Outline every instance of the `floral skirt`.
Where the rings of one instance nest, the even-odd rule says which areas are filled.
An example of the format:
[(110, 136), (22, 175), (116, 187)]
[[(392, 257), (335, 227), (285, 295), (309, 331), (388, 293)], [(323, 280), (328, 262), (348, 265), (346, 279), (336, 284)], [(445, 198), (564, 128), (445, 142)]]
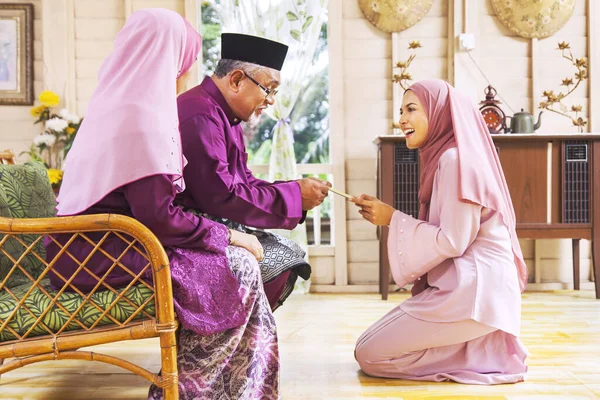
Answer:
[[(179, 398), (183, 400), (216, 399), (238, 399), (251, 400), (279, 398), (279, 356), (275, 321), (263, 288), (261, 271), (249, 252), (243, 249), (231, 246), (226, 249), (230, 267), (242, 290), (242, 302), (248, 318), (241, 326), (211, 335), (203, 336), (189, 330), (181, 329), (178, 334), (178, 350), (177, 358), (179, 381)], [(152, 385), (149, 392), (149, 400), (163, 399), (162, 389)]]
[[(263, 247), (264, 251), (264, 258), (259, 264), (263, 283), (267, 292), (273, 312), (282, 304), (292, 292), (299, 276), (305, 280), (309, 280), (311, 273), (311, 267), (304, 258), (306, 254), (304, 250), (297, 244), (291, 240), (276, 234), (260, 230), (247, 227), (243, 225), (224, 218), (215, 217), (204, 213), (200, 213), (192, 209), (185, 209), (185, 211), (191, 212), (199, 216), (210, 219), (223, 224), (229, 228), (233, 229), (256, 236)], [(286, 282), (282, 285), (282, 289), (275, 289), (277, 298), (271, 301), (273, 295), (272, 290), (279, 286), (276, 281), (287, 275)]]

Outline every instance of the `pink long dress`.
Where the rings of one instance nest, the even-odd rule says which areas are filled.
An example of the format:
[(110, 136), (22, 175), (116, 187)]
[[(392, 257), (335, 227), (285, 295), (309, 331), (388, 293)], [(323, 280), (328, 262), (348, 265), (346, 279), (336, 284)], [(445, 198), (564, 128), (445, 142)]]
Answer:
[(450, 148), (441, 156), (435, 178), (427, 223), (398, 211), (393, 214), (388, 242), (389, 257), (393, 278), (400, 287), (414, 281), (420, 292), (397, 307), (366, 331), (357, 342), (356, 357), (363, 371), (369, 375), (404, 379), (438, 381), (448, 380), (473, 384), (493, 384), (519, 382), (525, 379), (527, 368), (524, 361), (528, 353), (519, 339), (521, 312), (521, 293), (509, 233), (499, 214), (477, 204), (460, 201), (458, 191), (459, 173), (457, 148)]

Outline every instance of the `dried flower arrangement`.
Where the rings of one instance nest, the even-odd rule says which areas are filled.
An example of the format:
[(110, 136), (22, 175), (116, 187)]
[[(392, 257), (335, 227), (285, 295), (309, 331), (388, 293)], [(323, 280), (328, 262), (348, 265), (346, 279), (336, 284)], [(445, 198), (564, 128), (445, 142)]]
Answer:
[[(416, 49), (421, 48), (422, 46), (419, 41), (413, 41), (409, 43), (408, 49), (412, 51), (410, 55), (406, 61), (398, 61), (394, 67), (399, 69), (399, 73), (393, 75), (392, 79), (393, 83), (399, 84), (402, 89), (406, 90), (409, 86), (408, 82), (412, 80), (412, 75), (408, 71), (408, 70), (416, 56)], [(399, 129), (400, 127), (399, 123), (393, 121), (392, 128), (395, 129)]]
[[(564, 41), (558, 44), (558, 48), (562, 53), (562, 57), (570, 61), (577, 70), (573, 78), (566, 78), (562, 80), (561, 86), (566, 86), (567, 93), (560, 92), (555, 94), (553, 90), (545, 90), (543, 93), (545, 100), (540, 103), (539, 108), (553, 112), (571, 119), (573, 125), (578, 127), (579, 132), (583, 132), (584, 128), (588, 122), (578, 115), (582, 110), (582, 105), (572, 105), (569, 109), (563, 102), (564, 99), (576, 90), (580, 83), (588, 77), (588, 63), (585, 57), (579, 58), (575, 58), (571, 51), (570, 44)], [(568, 113), (575, 113), (574, 117)], [(555, 108), (557, 105), (558, 109)]]

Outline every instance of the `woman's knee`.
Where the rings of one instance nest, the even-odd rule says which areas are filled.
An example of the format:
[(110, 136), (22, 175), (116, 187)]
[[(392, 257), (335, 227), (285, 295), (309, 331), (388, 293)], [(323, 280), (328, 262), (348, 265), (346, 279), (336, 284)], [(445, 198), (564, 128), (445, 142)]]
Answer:
[(257, 280), (261, 281), (261, 271), (259, 263), (254, 255), (246, 249), (242, 249), (244, 254), (243, 259), (243, 263), (246, 265), (247, 273)]
[(240, 282), (244, 282), (251, 287), (256, 287), (260, 282), (262, 285), (262, 276), (259, 264), (255, 257), (247, 250), (243, 248), (233, 246), (227, 247), (227, 254), (230, 261), (230, 265), (234, 274)]
[(357, 341), (355, 347), (354, 355), (359, 364), (364, 363), (375, 362), (382, 358), (382, 352), (385, 352), (387, 347), (385, 343), (387, 342), (385, 335), (381, 335), (382, 331), (377, 325), (373, 325), (362, 334)]
[(365, 339), (361, 336), (357, 342), (354, 352), (354, 356), (360, 367), (366, 374), (372, 375), (371, 371), (373, 363), (378, 362), (378, 357), (373, 346), (371, 340)]
[(401, 351), (391, 355), (384, 343), (376, 339), (372, 337), (357, 341), (354, 353), (355, 358), (363, 372), (368, 375), (377, 377), (380, 376), (388, 376), (384, 371), (389, 370), (389, 363), (396, 365), (403, 365), (407, 366), (413, 363), (415, 358), (423, 351)]
[(379, 361), (377, 355), (372, 353), (368, 345), (362, 344), (357, 344), (354, 354), (357, 362), (362, 372), (370, 376), (379, 376), (377, 362)]

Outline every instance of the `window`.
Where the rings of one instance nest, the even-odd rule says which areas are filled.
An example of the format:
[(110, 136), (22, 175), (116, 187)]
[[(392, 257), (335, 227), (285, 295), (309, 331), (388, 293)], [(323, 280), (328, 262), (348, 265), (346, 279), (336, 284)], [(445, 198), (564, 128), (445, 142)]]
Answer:
[[(305, 176), (315, 176), (332, 181), (330, 158), (329, 131), (329, 101), (328, 97), (329, 87), (327, 33), (327, 23), (323, 23), (310, 70), (302, 84), (302, 89), (290, 115), (291, 125), (294, 132), (294, 150), (299, 173)], [(273, 128), (277, 122), (264, 113), (255, 125), (243, 123), (250, 166), (257, 177), (266, 179), (272, 146)], [(219, 0), (203, 1), (201, 8), (201, 31), (203, 38), (202, 54), (204, 67), (204, 75), (211, 75), (214, 71), (220, 55), (220, 45), (221, 23), (218, 10)], [(330, 244), (331, 208), (330, 197), (319, 208), (308, 213), (307, 230), (309, 244)]]

